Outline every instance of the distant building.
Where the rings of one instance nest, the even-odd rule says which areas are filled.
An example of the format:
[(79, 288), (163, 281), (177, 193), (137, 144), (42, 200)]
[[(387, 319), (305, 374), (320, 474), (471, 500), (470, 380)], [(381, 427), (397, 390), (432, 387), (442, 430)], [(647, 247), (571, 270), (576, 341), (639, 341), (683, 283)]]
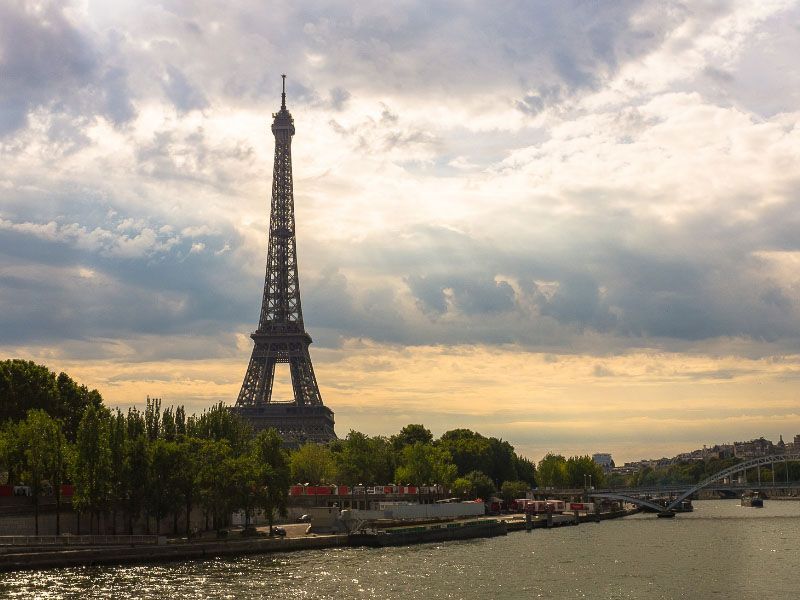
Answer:
[(748, 459), (761, 457), (776, 454), (776, 447), (772, 441), (762, 437), (746, 442), (734, 442), (734, 454), (736, 458)]
[(615, 466), (615, 464), (610, 453), (596, 453), (592, 455), (592, 460), (602, 468), (604, 472), (609, 473)]

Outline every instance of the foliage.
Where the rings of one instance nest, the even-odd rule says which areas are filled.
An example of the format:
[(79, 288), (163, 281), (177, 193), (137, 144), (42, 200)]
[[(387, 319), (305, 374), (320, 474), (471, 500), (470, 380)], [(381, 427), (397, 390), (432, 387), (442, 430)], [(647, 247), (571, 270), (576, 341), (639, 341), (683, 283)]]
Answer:
[(309, 483), (315, 485), (336, 482), (337, 468), (333, 453), (328, 446), (308, 442), (292, 453), (289, 459), (292, 482)]
[(186, 434), (191, 437), (217, 441), (225, 440), (237, 454), (245, 451), (253, 436), (252, 428), (242, 419), (231, 411), (221, 402), (204, 411), (199, 417), (193, 416), (187, 419), (186, 426)]
[(230, 470), (231, 447), (226, 440), (204, 440), (199, 453), (198, 488), (201, 501), (204, 506), (213, 516), (215, 528), (219, 530), (223, 525), (227, 510), (230, 505), (230, 500), (234, 485)]
[(485, 500), (487, 500), (495, 494), (496, 489), (491, 479), (483, 472), (475, 470), (467, 474), (465, 478), (469, 483), (469, 490), (467, 495), (472, 498), (479, 498)]
[(435, 444), (448, 451), (457, 467), (459, 476), (463, 476), (472, 471), (480, 471), (486, 474), (496, 486), (507, 480), (523, 480), (533, 484), (535, 480), (535, 468), (531, 462), (517, 455), (510, 443), (494, 437), (487, 437), (467, 429), (456, 429), (444, 433)]
[(78, 427), (75, 457), (72, 476), (76, 486), (76, 490), (73, 499), (73, 505), (79, 510), (87, 510), (96, 515), (107, 507), (111, 496), (111, 486), (112, 470), (109, 425), (110, 415), (105, 408), (88, 405)]
[(252, 443), (252, 459), (255, 466), (255, 475), (257, 494), (260, 506), (264, 511), (269, 523), (271, 536), (274, 513), (286, 516), (288, 488), (290, 483), (290, 472), (289, 461), (285, 451), (282, 447), (282, 440), (279, 434), (272, 428), (258, 433)]
[(524, 498), (526, 494), (530, 489), (530, 485), (524, 481), (506, 481), (501, 485), (500, 494), (503, 499), (507, 501), (510, 501), (515, 499)]
[(604, 484), (604, 474), (601, 467), (588, 456), (573, 456), (568, 459), (565, 466), (566, 472), (566, 486), (572, 488), (581, 488), (590, 484), (595, 487), (602, 487)]
[(567, 482), (566, 460), (563, 456), (549, 453), (539, 461), (537, 468), (537, 480), (539, 485), (543, 487), (565, 487)]
[(147, 482), (147, 492), (145, 496), (145, 509), (149, 515), (155, 517), (156, 523), (156, 533), (160, 533), (160, 521), (163, 516), (177, 512), (182, 504), (178, 482), (178, 475), (182, 466), (180, 449), (177, 443), (161, 438), (152, 442), (149, 447), (149, 468)]
[(400, 432), (390, 438), (390, 440), (395, 451), (401, 451), (404, 447), (412, 445), (416, 443), (429, 444), (433, 443), (433, 436), (430, 430), (419, 424), (408, 424), (402, 428)]
[(417, 485), (423, 485), (436, 483), (448, 486), (453, 482), (457, 474), (457, 467), (452, 462), (452, 458), (445, 449), (418, 441), (413, 444), (403, 447), (398, 460), (399, 464), (395, 473), (395, 480), (399, 483), (411, 483)]
[(350, 485), (365, 484), (383, 484), (391, 481), (394, 475), (395, 467), (395, 460), (392, 446), (386, 438), (380, 436), (372, 437), (352, 430), (344, 440), (337, 440), (330, 445), (337, 464), (338, 482)]
[(19, 423), (17, 440), (23, 449), (25, 470), (34, 500), (35, 508), (35, 528), (37, 536), (39, 529), (39, 499), (42, 494), (45, 482), (50, 486), (58, 497), (63, 472), (66, 441), (59, 422), (52, 419), (44, 410), (29, 410), (25, 420)]
[(13, 359), (0, 362), (0, 399), (0, 423), (7, 421), (22, 421), (31, 409), (41, 409), (53, 418), (62, 421), (62, 430), (69, 442), (75, 441), (79, 423), (87, 406), (92, 405), (98, 408), (103, 402), (98, 390), (91, 390), (77, 383), (64, 373), (57, 375), (45, 367), (30, 361)]

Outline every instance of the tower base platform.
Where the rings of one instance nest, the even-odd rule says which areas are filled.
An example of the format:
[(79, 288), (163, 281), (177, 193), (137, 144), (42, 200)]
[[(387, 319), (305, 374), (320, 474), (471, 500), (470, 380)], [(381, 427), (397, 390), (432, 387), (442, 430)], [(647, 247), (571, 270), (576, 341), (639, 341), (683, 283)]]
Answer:
[(334, 429), (334, 413), (327, 406), (301, 406), (291, 403), (270, 403), (252, 406), (233, 406), (230, 410), (249, 423), (253, 428), (255, 432), (270, 428), (276, 429), (283, 438), (285, 447), (298, 447), (307, 442), (324, 443), (337, 439)]

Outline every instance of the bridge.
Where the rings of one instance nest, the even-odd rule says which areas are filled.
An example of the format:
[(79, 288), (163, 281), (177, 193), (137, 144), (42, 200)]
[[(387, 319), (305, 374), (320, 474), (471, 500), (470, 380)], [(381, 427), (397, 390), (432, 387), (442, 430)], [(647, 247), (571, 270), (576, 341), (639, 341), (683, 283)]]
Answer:
[[(649, 490), (643, 489), (594, 491), (588, 494), (591, 498), (618, 500), (649, 508), (661, 512), (672, 512), (685, 500), (702, 489), (715, 487), (716, 483), (722, 480), (755, 468), (757, 472), (757, 483), (752, 483), (742, 486), (748, 489), (764, 487), (761, 481), (760, 467), (777, 463), (786, 463), (786, 487), (796, 487), (796, 484), (790, 484), (788, 480), (788, 462), (800, 461), (800, 453), (780, 455), (770, 455), (751, 459), (720, 471), (688, 489), (684, 486), (678, 486)], [(644, 494), (649, 491), (668, 492), (676, 497), (665, 507), (649, 500), (637, 497), (633, 494)], [(772, 486), (776, 486), (775, 473), (773, 468), (772, 473)], [(730, 488), (732, 484), (726, 484), (725, 488)]]

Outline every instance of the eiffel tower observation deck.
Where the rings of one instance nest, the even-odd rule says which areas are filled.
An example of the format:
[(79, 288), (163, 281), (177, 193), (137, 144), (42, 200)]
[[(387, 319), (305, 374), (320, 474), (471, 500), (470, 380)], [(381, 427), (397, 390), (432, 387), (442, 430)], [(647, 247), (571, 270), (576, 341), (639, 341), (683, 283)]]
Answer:
[[(268, 428), (276, 428), (290, 447), (310, 441), (323, 443), (336, 439), (333, 412), (323, 404), (309, 353), (311, 338), (304, 328), (299, 286), (296, 246), (291, 147), (291, 143), (295, 130), (293, 117), (286, 107), (285, 74), (283, 84), (281, 107), (273, 116), (272, 132), (275, 138), (275, 149), (267, 261), (263, 298), (258, 329), (250, 335), (255, 344), (245, 377), (235, 406), (232, 410), (250, 423), (256, 431)], [(288, 363), (294, 398), (279, 400), (272, 397), (275, 368), (278, 363)]]

